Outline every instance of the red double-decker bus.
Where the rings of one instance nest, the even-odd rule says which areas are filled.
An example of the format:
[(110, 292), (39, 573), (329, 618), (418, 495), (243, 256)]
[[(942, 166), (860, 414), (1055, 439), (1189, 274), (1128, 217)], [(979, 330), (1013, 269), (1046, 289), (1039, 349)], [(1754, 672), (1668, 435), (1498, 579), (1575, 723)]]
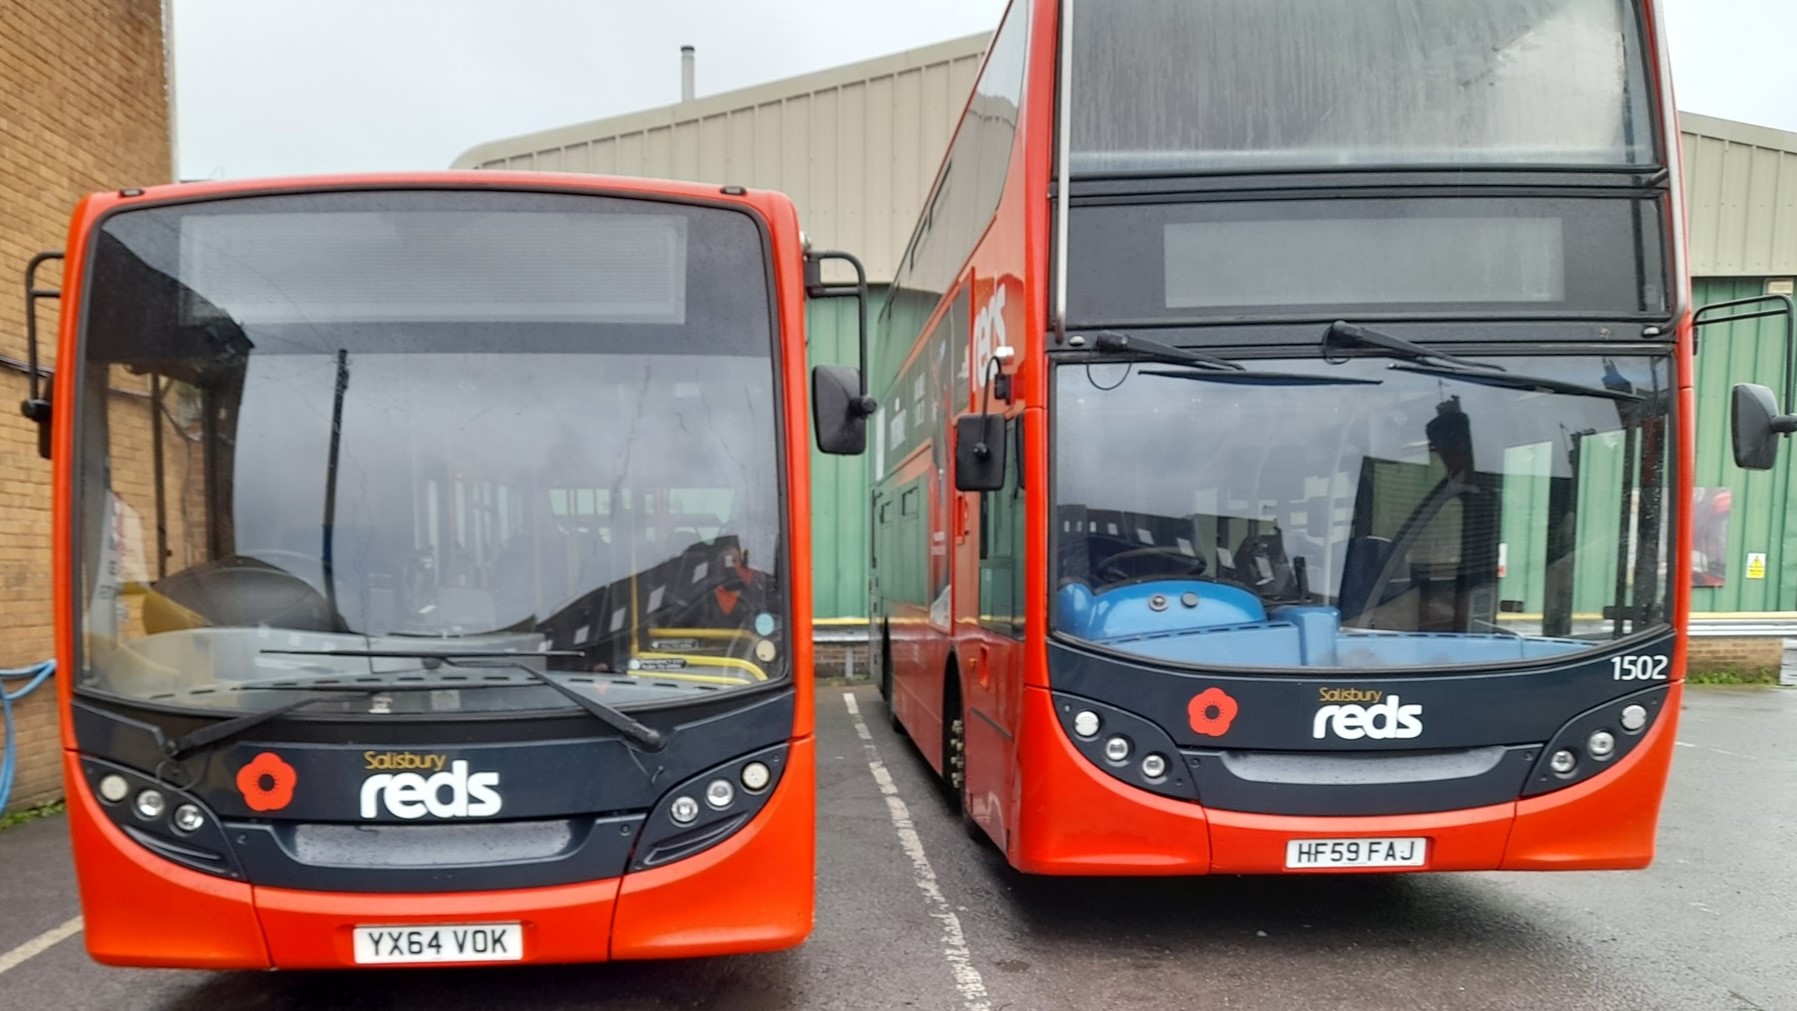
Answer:
[[(107, 964), (224, 968), (594, 961), (766, 950), (799, 944), (813, 925), (814, 781), (804, 297), (864, 293), (864, 286), (818, 283), (792, 207), (782, 195), (688, 184), (543, 174), (453, 173), (179, 185), (92, 195), (75, 210), (64, 268), (60, 348), (51, 397), (35, 388), (25, 411), (44, 425), (55, 472), (55, 585), (69, 817), (90, 953)], [(819, 372), (817, 432), (825, 452), (856, 452), (864, 426), (857, 368)], [(57, 295), (32, 276), (32, 301)]]
[(1322, 4), (1266, 0), (1015, 0), (998, 31), (875, 329), (873, 655), (894, 717), (943, 776), (970, 823), (1022, 871), (1050, 874), (1633, 868), (1649, 863), (1680, 698), (1688, 585), (1692, 341), (1674, 116), (1656, 7), (1650, 0), (1472, 0)]

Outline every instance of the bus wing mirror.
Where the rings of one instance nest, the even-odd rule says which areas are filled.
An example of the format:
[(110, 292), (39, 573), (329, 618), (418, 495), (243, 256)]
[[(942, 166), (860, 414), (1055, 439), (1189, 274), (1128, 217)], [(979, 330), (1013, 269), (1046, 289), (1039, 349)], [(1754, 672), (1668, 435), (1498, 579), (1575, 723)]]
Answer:
[(25, 270), (26, 320), (28, 398), (21, 403), (21, 414), (38, 425), (38, 449), (41, 457), (48, 459), (52, 456), (52, 441), (50, 388), (45, 382), (49, 372), (39, 366), (37, 326), (37, 305), (39, 301), (60, 298), (60, 290), (40, 286), (37, 275), (40, 267), (47, 263), (64, 259), (63, 252), (47, 251), (32, 256)]
[(841, 365), (818, 365), (812, 371), (812, 394), (815, 434), (819, 450), (823, 453), (837, 455), (857, 455), (864, 452), (866, 443), (866, 420), (875, 410), (875, 401), (861, 392), (863, 380), (859, 368)]
[[(856, 257), (845, 252), (807, 250), (803, 257), (803, 276), (805, 292), (810, 299), (852, 297), (857, 304), (859, 367), (819, 364), (811, 373), (815, 431), (820, 452), (839, 455), (858, 455), (866, 450), (866, 420), (878, 406), (867, 390), (868, 350), (868, 311), (869, 291), (864, 267)], [(822, 262), (836, 259), (853, 269), (856, 280), (851, 284), (830, 284), (822, 279)]]
[(1732, 407), (1732, 436), (1734, 459), (1739, 468), (1751, 470), (1770, 470), (1776, 462), (1780, 436), (1797, 431), (1797, 416), (1779, 415), (1774, 394), (1767, 387), (1756, 384), (1738, 384), (1733, 388)]
[(997, 414), (977, 414), (958, 418), (955, 425), (955, 485), (958, 490), (976, 492), (995, 491), (1003, 488), (1006, 466), (1007, 440), (1005, 430), (1005, 416)]

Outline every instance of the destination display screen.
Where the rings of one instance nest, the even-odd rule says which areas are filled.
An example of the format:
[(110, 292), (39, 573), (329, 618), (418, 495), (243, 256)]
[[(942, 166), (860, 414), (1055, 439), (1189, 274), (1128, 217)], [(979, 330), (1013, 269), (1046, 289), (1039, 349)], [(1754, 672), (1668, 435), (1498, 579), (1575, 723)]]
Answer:
[(1087, 325), (1340, 315), (1339, 310), (1554, 317), (1573, 313), (1660, 314), (1668, 307), (1662, 206), (1655, 197), (1548, 198), (1385, 197), (1075, 205), (1069, 220), (1069, 323)]

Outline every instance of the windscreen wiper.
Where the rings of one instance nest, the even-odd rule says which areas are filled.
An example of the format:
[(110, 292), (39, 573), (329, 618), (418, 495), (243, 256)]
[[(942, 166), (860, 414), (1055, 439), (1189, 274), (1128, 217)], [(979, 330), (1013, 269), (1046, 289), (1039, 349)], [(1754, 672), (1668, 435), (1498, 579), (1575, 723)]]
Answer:
[[(330, 699), (330, 695), (316, 695), (279, 706), (207, 725), (187, 735), (162, 741), (161, 748), (172, 759), (178, 759), (197, 750), (240, 736), (258, 726), (307, 706)], [(293, 678), (275, 682), (254, 682), (235, 686), (235, 691), (298, 691), (359, 694), (371, 696), (403, 692), (517, 687), (516, 683), (479, 682), (462, 684), (419, 682), (404, 682), (389, 684), (354, 684), (335, 679), (319, 683), (303, 683)]]
[(1604, 398), (1620, 401), (1644, 401), (1644, 397), (1634, 391), (1633, 386), (1612, 370), (1603, 387), (1589, 386), (1574, 382), (1515, 374), (1494, 363), (1482, 362), (1432, 350), (1405, 340), (1357, 325), (1336, 321), (1326, 331), (1322, 341), (1325, 358), (1333, 348), (1350, 346), (1371, 347), (1411, 360), (1414, 364), (1392, 364), (1393, 370), (1502, 388)]
[(1390, 367), (1394, 370), (1508, 389), (1593, 397), (1629, 402), (1641, 402), (1647, 398), (1629, 388), (1611, 388), (1591, 386), (1565, 381), (1507, 373), (1472, 372), (1456, 368), (1395, 364)]
[[(197, 750), (238, 737), (261, 725), (305, 707), (328, 700), (339, 701), (328, 694), (313, 696), (272, 708), (209, 724), (181, 737), (161, 740), (161, 749), (172, 759), (178, 759)], [(465, 684), (410, 682), (374, 684), (355, 684), (335, 679), (315, 684), (301, 683), (293, 678), (276, 682), (254, 682), (235, 686), (236, 691), (278, 690), (360, 694), (370, 696), (403, 692), (515, 687), (515, 683), (478, 682)], [(403, 659), (419, 658), (414, 654), (367, 651), (303, 651), (263, 650), (270, 653), (290, 653), (298, 655), (321, 655), (390, 656)], [(427, 669), (433, 666), (426, 661), (424, 665)]]
[[(663, 734), (602, 701), (582, 694), (522, 661), (523, 657), (581, 657), (578, 651), (547, 651), (529, 652), (486, 650), (452, 651), (354, 650), (294, 650), (274, 649), (261, 652), (288, 655), (372, 658), (415, 659), (428, 668), (434, 660), (442, 665), (464, 669), (508, 667), (521, 671), (537, 682), (552, 689), (618, 732), (642, 750), (659, 752), (666, 742)], [(370, 691), (390, 690), (386, 686), (370, 687)], [(500, 661), (496, 663), (469, 663), (463, 661)]]
[(1336, 321), (1327, 328), (1322, 339), (1322, 345), (1325, 358), (1336, 348), (1353, 347), (1377, 348), (1395, 355), (1417, 361), (1433, 361), (1460, 368), (1484, 371), (1504, 372), (1503, 367), (1493, 363), (1483, 362), (1433, 350), (1421, 345), (1375, 330), (1343, 321)]
[(1096, 351), (1113, 354), (1129, 354), (1161, 363), (1190, 366), (1194, 371), (1176, 372), (1145, 369), (1143, 374), (1192, 380), (1247, 385), (1380, 385), (1380, 380), (1249, 370), (1238, 362), (1113, 331), (1102, 331), (1096, 338)]
[(1240, 385), (1289, 386), (1323, 386), (1382, 385), (1382, 380), (1352, 377), (1296, 373), (1273, 372), (1254, 370), (1228, 371), (1197, 371), (1177, 372), (1161, 370), (1143, 370), (1142, 374), (1198, 381)]

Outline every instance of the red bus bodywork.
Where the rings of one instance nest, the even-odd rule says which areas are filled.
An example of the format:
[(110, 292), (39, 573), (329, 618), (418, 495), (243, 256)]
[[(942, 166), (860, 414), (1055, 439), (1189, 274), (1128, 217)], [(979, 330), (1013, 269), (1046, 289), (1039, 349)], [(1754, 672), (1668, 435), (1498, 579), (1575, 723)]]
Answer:
[[(802, 242), (793, 204), (780, 193), (662, 181), (549, 173), (451, 172), (336, 176), (171, 185), (90, 195), (73, 212), (63, 286), (58, 359), (54, 402), (74, 404), (86, 308), (108, 297), (84, 276), (96, 229), (108, 214), (130, 208), (261, 195), (367, 191), (517, 192), (607, 196), (731, 208), (751, 214), (765, 232), (776, 328), (777, 419), (784, 436), (777, 447), (787, 478), (781, 531), (789, 558), (791, 720), (778, 742), (789, 748), (786, 768), (756, 816), (721, 842), (692, 856), (610, 878), (536, 888), (390, 893), (273, 887), (192, 871), (161, 858), (119, 830), (82, 769), (83, 745), (70, 709), (82, 699), (70, 676), (59, 687), (70, 825), (89, 953), (105, 964), (220, 969), (344, 968), (355, 964), (350, 933), (355, 924), (422, 925), (515, 922), (522, 924), (523, 956), (511, 965), (684, 957), (784, 949), (801, 943), (813, 927), (815, 823), (807, 410)], [(54, 418), (55, 557), (69, 560), (75, 548), (76, 413), (64, 409)], [(54, 569), (58, 657), (65, 670), (75, 670), (77, 650), (76, 574), (68, 563)]]
[[(1006, 17), (1030, 16), (1024, 92), (1002, 195), (989, 219), (979, 220), (970, 253), (922, 324), (891, 334), (883, 321), (875, 362), (915, 364), (926, 352), (925, 336), (949, 326), (948, 353), (974, 362), (962, 371), (988, 374), (980, 352), (993, 309), (1014, 356), (1003, 368), (1013, 395), (1008, 405), (961, 377), (931, 388), (946, 410), (928, 437), (939, 453), (895, 453), (873, 503), (876, 531), (884, 508), (901, 513), (894, 488), (921, 481), (930, 572), (941, 566), (946, 593), (934, 606), (891, 591), (892, 549), (876, 541), (870, 643), (894, 718), (932, 768), (949, 781), (952, 800), (1018, 871), (1054, 875), (1285, 874), (1289, 840), (1404, 836), (1428, 839), (1428, 862), (1414, 870), (1560, 870), (1641, 868), (1652, 860), (1658, 811), (1672, 754), (1685, 665), (1690, 528), (1685, 509), (1675, 506), (1668, 536), (1670, 673), (1660, 714), (1627, 754), (1590, 779), (1541, 795), (1430, 813), (1344, 817), (1240, 812), (1161, 796), (1110, 776), (1076, 748), (1056, 711), (1050, 669), (1054, 574), (1051, 553), (1051, 352), (1057, 348), (1054, 297), (1057, 135), (1060, 0), (1014, 0)], [(952, 474), (954, 421), (987, 410), (1022, 428), (1019, 455), (1024, 513), (1020, 635), (997, 634), (982, 619), (979, 606), (980, 493), (956, 491)], [(1654, 0), (1642, 0), (1641, 11), (1668, 190), (1666, 230), (1673, 297), (1668, 352), (1674, 364), (1669, 500), (1689, 502), (1693, 458), (1692, 337), (1676, 132), (1665, 48)], [(887, 375), (873, 385), (884, 420), (893, 409)], [(927, 209), (918, 235), (942, 226)], [(921, 540), (901, 564), (923, 564)], [(1119, 436), (1117, 453), (1130, 453), (1129, 437)]]

